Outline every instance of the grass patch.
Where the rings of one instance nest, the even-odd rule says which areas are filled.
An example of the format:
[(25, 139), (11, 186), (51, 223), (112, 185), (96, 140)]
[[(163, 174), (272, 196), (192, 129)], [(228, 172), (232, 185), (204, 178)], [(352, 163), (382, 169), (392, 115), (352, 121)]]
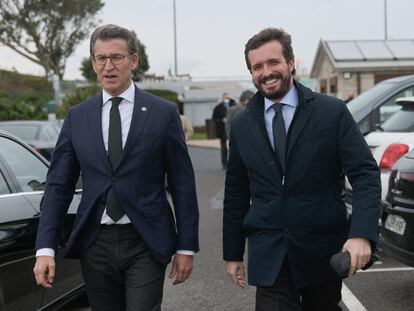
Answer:
[(207, 134), (204, 132), (195, 132), (192, 137), (191, 140), (207, 140)]

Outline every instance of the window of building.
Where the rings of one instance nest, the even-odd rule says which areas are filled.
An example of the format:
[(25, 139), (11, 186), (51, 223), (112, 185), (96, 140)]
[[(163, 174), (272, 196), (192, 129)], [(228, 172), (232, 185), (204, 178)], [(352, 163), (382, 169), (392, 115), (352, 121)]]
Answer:
[(327, 92), (327, 81), (328, 80), (324, 79), (320, 81), (320, 92), (326, 94)]
[(336, 94), (338, 90), (338, 85), (337, 87), (338, 81), (337, 77), (332, 77), (329, 79), (330, 93), (332, 94)]

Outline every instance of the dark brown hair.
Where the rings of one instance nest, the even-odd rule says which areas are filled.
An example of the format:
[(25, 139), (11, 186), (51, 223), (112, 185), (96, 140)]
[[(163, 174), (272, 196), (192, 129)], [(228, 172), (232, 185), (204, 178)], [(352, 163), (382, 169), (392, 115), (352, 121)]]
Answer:
[[(294, 55), (292, 47), (292, 40), (290, 35), (282, 29), (276, 28), (266, 28), (261, 31), (249, 39), (245, 46), (245, 58), (248, 70), (251, 72), (251, 65), (249, 61), (248, 56), (249, 51), (256, 49), (269, 42), (274, 41), (278, 41), (282, 45), (284, 58), (285, 58), (286, 62), (294, 61)], [(292, 74), (295, 74), (295, 69), (293, 69)]]

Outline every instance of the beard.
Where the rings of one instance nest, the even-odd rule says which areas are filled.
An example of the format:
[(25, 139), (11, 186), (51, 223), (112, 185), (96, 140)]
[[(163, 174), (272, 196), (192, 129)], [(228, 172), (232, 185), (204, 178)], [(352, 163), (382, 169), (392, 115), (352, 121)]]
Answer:
[[(278, 100), (283, 98), (289, 91), (291, 87), (292, 74), (289, 72), (288, 74), (284, 75), (281, 73), (275, 73), (256, 81), (252, 80), (255, 86), (262, 94), (265, 97), (272, 100)], [(280, 83), (279, 87), (276, 88), (271, 90), (267, 90), (261, 85), (264, 84), (267, 80), (277, 79), (281, 82)]]

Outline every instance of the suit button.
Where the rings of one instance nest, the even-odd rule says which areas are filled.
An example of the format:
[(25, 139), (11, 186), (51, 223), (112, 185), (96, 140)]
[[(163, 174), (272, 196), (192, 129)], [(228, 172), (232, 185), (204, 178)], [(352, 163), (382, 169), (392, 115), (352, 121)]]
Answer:
[(276, 162), (272, 161), (268, 163), (272, 166), (276, 165), (275, 164), (275, 163)]
[(287, 234), (290, 233), (290, 228), (286, 228), (285, 231)]

